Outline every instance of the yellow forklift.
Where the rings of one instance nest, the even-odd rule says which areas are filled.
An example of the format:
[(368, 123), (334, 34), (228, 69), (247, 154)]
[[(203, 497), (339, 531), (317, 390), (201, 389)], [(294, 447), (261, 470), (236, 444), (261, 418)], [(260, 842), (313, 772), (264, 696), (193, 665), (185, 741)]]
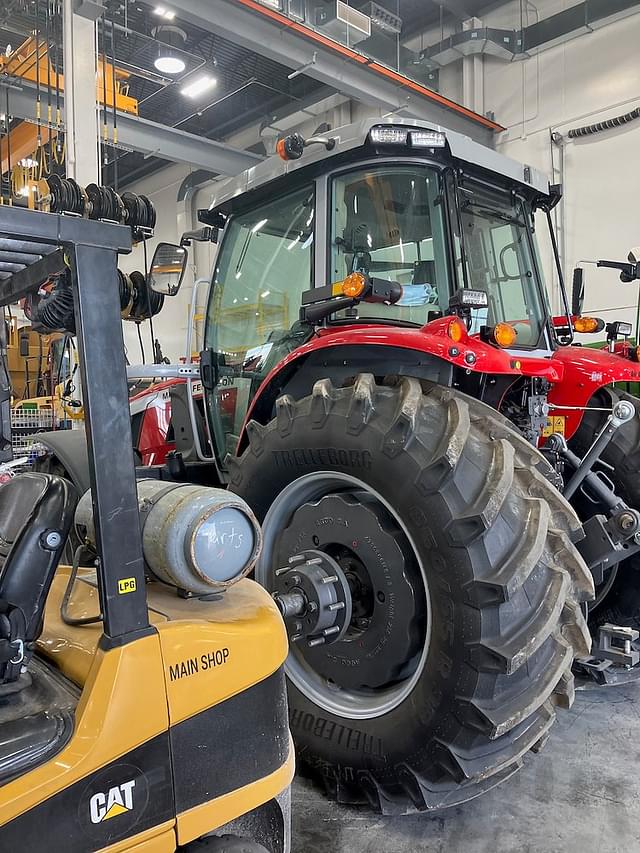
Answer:
[[(116, 271), (117, 253), (130, 251), (131, 234), (125, 226), (0, 206), (0, 269), (6, 253), (11, 259), (11, 275), (0, 277), (0, 305), (10, 305), (55, 275), (70, 275), (73, 289), (90, 470), (91, 492), (79, 497), (69, 482), (54, 474), (30, 473), (18, 476), (0, 489), (0, 853), (116, 851), (151, 853), (180, 850), (289, 852), (290, 846), (290, 784), (294, 770), (283, 669), (288, 639), (277, 607), (267, 592), (246, 577), (259, 555), (262, 533), (243, 499), (212, 488), (147, 480), (135, 483)], [(74, 521), (82, 548), (93, 547), (94, 567), (82, 568), (78, 551), (72, 567), (58, 565)], [(0, 456), (10, 453), (8, 382), (0, 376)], [(0, 349), (6, 351), (6, 329), (2, 323)]]

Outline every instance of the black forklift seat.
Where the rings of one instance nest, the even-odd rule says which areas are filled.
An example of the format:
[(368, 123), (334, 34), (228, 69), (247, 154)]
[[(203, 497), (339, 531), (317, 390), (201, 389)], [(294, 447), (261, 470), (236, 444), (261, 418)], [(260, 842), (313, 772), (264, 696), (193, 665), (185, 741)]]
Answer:
[(0, 488), (0, 784), (47, 760), (67, 742), (73, 730), (73, 710), (77, 701), (77, 691), (45, 662), (33, 657), (35, 642), (41, 633), (46, 599), (73, 520), (76, 496), (73, 486), (61, 477), (42, 473), (21, 474)]

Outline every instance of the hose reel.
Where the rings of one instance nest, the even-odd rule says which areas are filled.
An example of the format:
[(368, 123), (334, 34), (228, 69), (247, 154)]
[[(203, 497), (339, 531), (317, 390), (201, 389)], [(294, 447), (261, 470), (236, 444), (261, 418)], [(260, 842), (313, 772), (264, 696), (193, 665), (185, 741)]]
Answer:
[(155, 207), (148, 197), (130, 192), (125, 192), (120, 195), (112, 188), (92, 183), (83, 188), (72, 178), (64, 178), (54, 174), (38, 182), (39, 201), (52, 212), (78, 215), (94, 220), (104, 220), (126, 225), (132, 229), (133, 242), (139, 242), (152, 234), (156, 221)]

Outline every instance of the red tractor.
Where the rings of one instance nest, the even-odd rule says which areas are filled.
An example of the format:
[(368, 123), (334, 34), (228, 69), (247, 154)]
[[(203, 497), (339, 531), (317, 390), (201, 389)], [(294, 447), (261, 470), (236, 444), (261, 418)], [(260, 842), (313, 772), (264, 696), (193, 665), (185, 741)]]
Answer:
[[(170, 452), (163, 467), (142, 467), (142, 475), (224, 484), (247, 500), (263, 524), (265, 545), (256, 577), (278, 600), (292, 643), (287, 664), (291, 724), (299, 755), (341, 802), (367, 802), (386, 814), (445, 807), (467, 801), (513, 775), (529, 751), (541, 748), (555, 719), (555, 708), (572, 704), (574, 658), (601, 680), (612, 680), (638, 663), (635, 626), (640, 593), (635, 555), (640, 549), (640, 407), (617, 384), (640, 380), (636, 347), (617, 353), (572, 344), (575, 329), (590, 326), (571, 310), (562, 284), (566, 317), (553, 319), (544, 285), (535, 234), (561, 195), (543, 176), (461, 136), (418, 121), (392, 118), (363, 122), (306, 140), (296, 134), (279, 143), (279, 155), (220, 185), (210, 209), (199, 213), (206, 227), (185, 238), (221, 240), (209, 292), (204, 348), (198, 365), (182, 365), (171, 388)], [(170, 295), (181, 280), (165, 243), (151, 286)], [(84, 486), (81, 453), (52, 443), (52, 459)], [(587, 624), (588, 608), (592, 627), (606, 623), (594, 648)]]

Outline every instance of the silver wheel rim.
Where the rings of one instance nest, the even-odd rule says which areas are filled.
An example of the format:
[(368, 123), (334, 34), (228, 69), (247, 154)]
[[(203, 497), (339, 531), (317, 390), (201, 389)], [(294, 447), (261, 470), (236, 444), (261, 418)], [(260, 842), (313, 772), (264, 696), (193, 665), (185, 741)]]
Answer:
[(329, 712), (352, 719), (371, 719), (388, 713), (405, 701), (422, 675), (429, 651), (431, 627), (431, 606), (426, 573), (413, 539), (397, 512), (377, 491), (364, 482), (352, 476), (338, 472), (321, 471), (305, 475), (288, 484), (275, 499), (263, 522), (264, 547), (256, 569), (256, 578), (261, 585), (270, 590), (273, 573), (276, 567), (273, 563), (273, 556), (278, 537), (292, 513), (305, 503), (316, 500), (327, 494), (356, 489), (366, 491), (384, 506), (404, 533), (412, 549), (421, 573), (426, 607), (426, 631), (423, 647), (416, 668), (407, 678), (387, 687), (369, 691), (361, 690), (356, 691), (343, 689), (318, 675), (292, 647), (285, 663), (286, 674), (301, 693), (314, 703)]

